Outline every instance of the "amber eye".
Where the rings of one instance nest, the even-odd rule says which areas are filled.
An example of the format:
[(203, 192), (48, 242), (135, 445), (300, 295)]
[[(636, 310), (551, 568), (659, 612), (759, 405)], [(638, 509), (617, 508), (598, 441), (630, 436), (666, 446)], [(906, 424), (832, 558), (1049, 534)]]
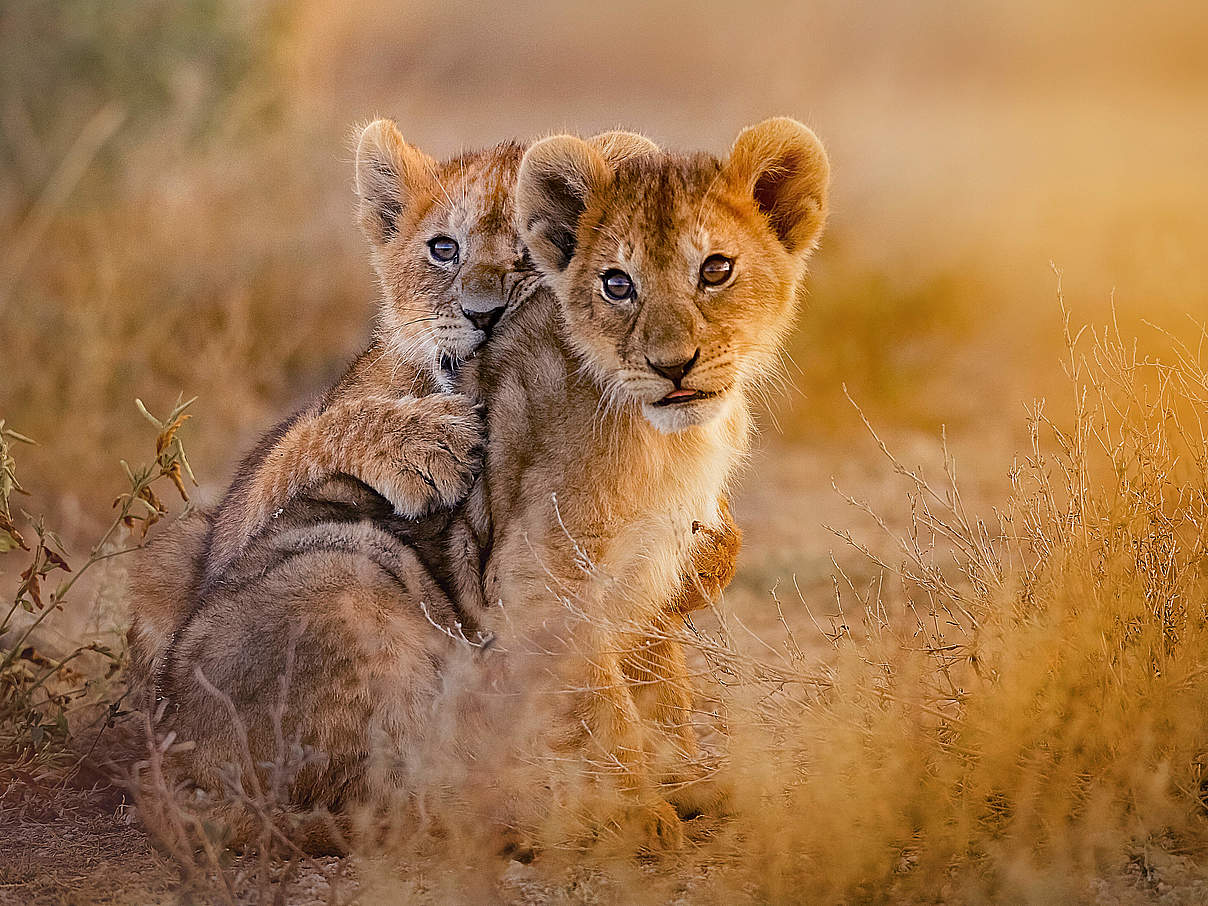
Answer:
[(624, 301), (632, 297), (634, 293), (634, 285), (630, 276), (623, 271), (614, 268), (607, 271), (601, 275), (603, 292), (607, 298), (616, 301)]
[(706, 258), (700, 269), (700, 278), (702, 283), (709, 286), (717, 286), (726, 282), (730, 277), (733, 271), (733, 259), (719, 254), (714, 254)]
[(456, 260), (459, 254), (459, 245), (455, 240), (447, 236), (437, 236), (428, 242), (429, 253), (433, 260), (440, 263), (448, 263)]

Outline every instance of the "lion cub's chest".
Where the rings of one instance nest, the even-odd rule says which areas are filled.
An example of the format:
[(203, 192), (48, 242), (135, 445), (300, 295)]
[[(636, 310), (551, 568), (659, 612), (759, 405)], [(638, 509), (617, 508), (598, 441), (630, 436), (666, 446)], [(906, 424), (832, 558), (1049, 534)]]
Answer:
[[(593, 421), (594, 407), (571, 392), (547, 405), (530, 405), (525, 412), (492, 411), (492, 442), (488, 457), (489, 508), (492, 516), (492, 545), (482, 580), (487, 602), (502, 601), (514, 620), (517, 610), (548, 620), (551, 610), (581, 609), (592, 616), (652, 617), (676, 588), (688, 559), (694, 521), (712, 522), (728, 467), (724, 453), (707, 448), (674, 451), (652, 446), (667, 441), (662, 435), (651, 438), (639, 415), (602, 423)], [(511, 442), (504, 442), (494, 426), (505, 419)]]
[(485, 471), (466, 510), (477, 525), (483, 604), (503, 603), (509, 622), (520, 618), (543, 619), (567, 608), (625, 611), (662, 606), (675, 588), (688, 558), (693, 521), (711, 522), (717, 514), (717, 500), (736, 456), (732, 435), (741, 425), (688, 437), (660, 435), (636, 410), (617, 412), (602, 404), (601, 388), (586, 374), (562, 336), (552, 300), (538, 295), (492, 343), (473, 371), (488, 411), (488, 443)]

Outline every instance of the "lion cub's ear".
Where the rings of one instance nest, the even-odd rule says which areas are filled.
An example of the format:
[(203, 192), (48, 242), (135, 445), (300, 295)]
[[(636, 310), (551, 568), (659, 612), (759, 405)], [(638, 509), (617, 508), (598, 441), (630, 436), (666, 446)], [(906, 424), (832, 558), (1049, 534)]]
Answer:
[(558, 135), (537, 142), (525, 153), (518, 172), (516, 192), (517, 226), (536, 264), (548, 272), (563, 271), (575, 253), (579, 221), (591, 192), (605, 184), (612, 177), (609, 162), (596, 148), (582, 139), (568, 135)]
[(357, 144), (355, 169), (356, 189), (359, 198), (358, 218), (367, 239), (375, 246), (384, 245), (397, 234), (399, 215), (420, 194), (434, 186), (436, 164), (433, 159), (405, 141), (393, 121), (380, 119), (371, 123), (362, 130)]
[(821, 142), (809, 128), (791, 118), (777, 117), (745, 129), (736, 140), (725, 168), (739, 186), (751, 194), (780, 241), (791, 254), (806, 254), (812, 249), (820, 235), (826, 219), (829, 176), (829, 163)]
[(607, 161), (614, 168), (623, 161), (633, 157), (661, 152), (659, 146), (645, 136), (631, 132), (618, 130), (598, 134), (587, 140)]

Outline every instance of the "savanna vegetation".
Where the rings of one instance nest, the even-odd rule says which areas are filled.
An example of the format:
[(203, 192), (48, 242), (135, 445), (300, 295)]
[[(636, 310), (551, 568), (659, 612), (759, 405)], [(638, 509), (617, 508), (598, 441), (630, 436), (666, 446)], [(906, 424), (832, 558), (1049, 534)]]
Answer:
[[(381, 0), (347, 6), (273, 0), (30, 0), (0, 10), (0, 699), (0, 902), (169, 901), (183, 892), (205, 902), (464, 901), (490, 887), (513, 902), (1202, 902), (1208, 895), (1204, 784), (1208, 767), (1208, 434), (1204, 239), (1208, 238), (1208, 13), (1199, 5), (989, 3), (964, 12), (942, 3), (764, 5), (745, 13), (724, 2), (554, 6), (526, 0), (508, 9)], [(781, 111), (806, 119), (828, 143), (834, 165), (834, 211), (782, 377), (761, 402), (762, 437), (734, 501), (748, 543), (725, 604), (679, 629), (692, 648), (704, 738), (735, 794), (733, 817), (695, 825), (683, 856), (641, 863), (567, 845), (485, 874), (473, 848), (402, 839), (396, 858), (303, 859), (266, 822), (258, 852), (242, 856), (148, 840), (117, 791), (88, 770), (86, 754), (122, 720), (126, 556), (197, 499), (211, 502), (259, 431), (335, 376), (368, 335), (376, 290), (352, 216), (349, 127), (378, 113), (395, 117), (410, 140), (433, 153), (560, 129), (638, 128), (663, 143), (720, 150), (739, 125)], [(272, 789), (230, 792), (266, 805)], [(173, 820), (196, 822), (185, 801)]]

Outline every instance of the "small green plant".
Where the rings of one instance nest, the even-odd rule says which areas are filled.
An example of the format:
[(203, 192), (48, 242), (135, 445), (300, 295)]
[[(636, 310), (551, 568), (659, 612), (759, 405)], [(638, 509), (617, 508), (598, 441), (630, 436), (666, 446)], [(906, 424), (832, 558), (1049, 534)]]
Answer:
[[(92, 652), (107, 661), (109, 677), (120, 667), (121, 655), (99, 641), (89, 641), (54, 659), (43, 655), (33, 643), (39, 629), (61, 611), (77, 582), (99, 563), (128, 554), (140, 548), (149, 528), (168, 513), (154, 487), (167, 480), (188, 504), (186, 480), (196, 484), (178, 433), (193, 401), (179, 402), (163, 420), (153, 417), (137, 399), (138, 410), (157, 428), (154, 461), (136, 468), (121, 460), (128, 486), (114, 501), (115, 517), (83, 561), (72, 566), (71, 557), (59, 535), (38, 518), (23, 510), (14, 511), (14, 496), (25, 493), (17, 479), (15, 447), (35, 442), (0, 422), (0, 555), (9, 558), (23, 551), (28, 557), (0, 623), (0, 757), (0, 785), (6, 772), (30, 774), (31, 767), (49, 771), (63, 763), (69, 734), (67, 718), (68, 707), (88, 692), (89, 681), (78, 684), (68, 664)], [(129, 539), (137, 528), (138, 540)]]

